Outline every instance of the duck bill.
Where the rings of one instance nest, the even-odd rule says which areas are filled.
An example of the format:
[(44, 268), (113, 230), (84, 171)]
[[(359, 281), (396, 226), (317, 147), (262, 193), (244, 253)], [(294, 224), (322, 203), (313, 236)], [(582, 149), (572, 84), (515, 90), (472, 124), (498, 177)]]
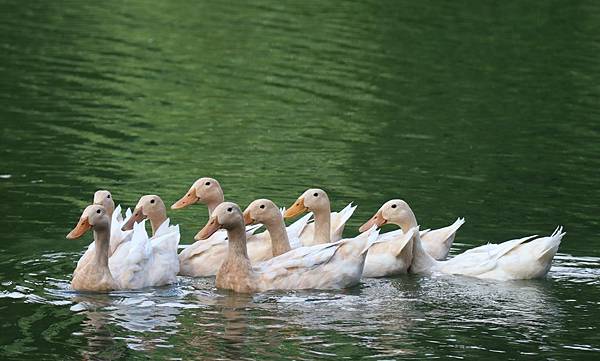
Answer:
[(217, 221), (216, 217), (211, 217), (206, 225), (198, 232), (194, 238), (196, 240), (205, 240), (212, 236), (217, 231), (222, 228), (222, 225)]
[(383, 216), (381, 211), (378, 211), (374, 216), (365, 223), (359, 228), (359, 231), (362, 232), (368, 231), (374, 225), (378, 227), (379, 228), (386, 224), (388, 222), (387, 221)]
[(181, 209), (193, 204), (197, 203), (199, 201), (199, 197), (197, 197), (196, 193), (194, 188), (192, 187), (187, 193), (186, 195), (185, 195), (172, 205), (171, 204), (171, 209)]
[(69, 232), (66, 237), (68, 239), (76, 239), (80, 237), (84, 234), (90, 229), (91, 229), (91, 226), (87, 217), (83, 218), (81, 218), (77, 225), (76, 225), (74, 229)]
[(139, 209), (135, 209), (132, 215), (122, 227), (120, 230), (125, 231), (133, 229), (134, 224), (140, 222), (146, 218), (143, 213), (142, 208), (137, 208)]
[(252, 225), (256, 223), (256, 222), (251, 216), (249, 210), (245, 210), (247, 211), (244, 211), (243, 216), (245, 225)]
[(308, 209), (304, 204), (304, 198), (300, 197), (290, 208), (286, 210), (284, 214), (284, 218), (291, 218), (308, 211)]

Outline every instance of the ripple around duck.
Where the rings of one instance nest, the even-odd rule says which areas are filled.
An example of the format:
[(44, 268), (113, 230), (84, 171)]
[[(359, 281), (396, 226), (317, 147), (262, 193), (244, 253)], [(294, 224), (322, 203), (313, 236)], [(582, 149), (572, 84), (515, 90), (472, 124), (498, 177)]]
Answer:
[[(366, 279), (360, 286), (344, 291), (303, 291), (269, 292), (252, 295), (240, 295), (215, 290), (213, 278), (196, 279), (181, 277), (176, 285), (132, 291), (113, 292), (103, 295), (72, 292), (66, 276), (55, 278), (42, 271), (61, 269), (68, 273), (80, 253), (55, 252), (24, 260), (3, 260), (21, 269), (18, 280), (3, 282), (0, 286), (0, 304), (14, 305), (18, 303), (60, 308), (63, 315), (76, 314), (81, 321), (78, 331), (70, 333), (78, 344), (87, 344), (83, 351), (95, 354), (104, 347), (119, 351), (122, 347), (135, 351), (147, 351), (159, 348), (178, 348), (180, 337), (195, 339), (198, 347), (214, 347), (223, 342), (234, 347), (235, 352), (222, 354), (226, 359), (239, 357), (240, 346), (255, 342), (257, 347), (250, 354), (279, 358), (284, 344), (297, 344), (299, 354), (321, 357), (343, 356), (349, 346), (369, 358), (382, 358), (408, 354), (420, 354), (427, 343), (438, 344), (451, 354), (461, 355), (460, 349), (478, 349), (462, 338), (463, 333), (482, 332), (483, 351), (492, 351), (488, 343), (499, 337), (508, 343), (523, 346), (523, 342), (547, 348), (535, 336), (543, 327), (559, 330), (562, 322), (574, 322), (579, 317), (584, 317), (598, 306), (595, 302), (557, 302), (556, 293), (573, 287), (585, 280), (591, 284), (597, 284), (600, 259), (593, 257), (558, 256), (547, 280), (500, 282), (460, 277), (439, 276), (431, 277), (409, 276), (387, 279)], [(265, 342), (262, 335), (266, 332), (272, 339), (263, 345), (280, 344), (264, 354), (258, 347)], [(428, 333), (440, 328), (451, 327), (445, 341)], [(563, 347), (594, 351), (594, 347), (574, 343)], [(37, 323), (23, 326), (22, 332), (32, 332)], [(65, 331), (55, 330), (55, 337), (63, 337)], [(180, 350), (182, 357), (188, 354)]]

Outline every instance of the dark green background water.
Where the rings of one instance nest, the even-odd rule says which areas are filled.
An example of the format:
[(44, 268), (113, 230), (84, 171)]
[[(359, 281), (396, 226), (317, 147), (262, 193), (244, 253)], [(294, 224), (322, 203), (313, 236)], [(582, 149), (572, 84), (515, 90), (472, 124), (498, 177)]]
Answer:
[[(328, 2), (307, 1), (147, 2), (0, 1), (0, 359), (164, 358), (281, 359), (350, 358), (384, 359), (438, 357), (502, 359), (599, 359), (600, 237), (600, 5), (594, 1), (490, 2), (380, 1)], [(456, 277), (404, 277), (366, 281), (357, 288), (340, 292), (287, 292), (240, 296), (214, 290), (213, 280), (181, 278), (179, 286), (85, 297), (69, 291), (70, 273), (91, 237), (73, 241), (63, 238), (98, 188), (109, 188), (118, 202), (131, 207), (142, 194), (157, 193), (171, 204), (201, 175), (219, 178), (228, 198), (244, 206), (257, 197), (270, 197), (281, 206), (289, 205), (308, 187), (324, 187), (338, 210), (352, 200), (360, 206), (345, 231), (348, 236), (386, 200), (398, 196), (410, 202), (423, 228), (445, 226), (461, 215), (467, 219), (456, 240), (454, 254), (487, 241), (501, 241), (530, 234), (550, 234), (559, 223), (568, 231), (547, 280), (499, 283)], [(206, 220), (206, 210), (199, 206), (169, 214), (182, 228), (182, 243), (187, 245)]]

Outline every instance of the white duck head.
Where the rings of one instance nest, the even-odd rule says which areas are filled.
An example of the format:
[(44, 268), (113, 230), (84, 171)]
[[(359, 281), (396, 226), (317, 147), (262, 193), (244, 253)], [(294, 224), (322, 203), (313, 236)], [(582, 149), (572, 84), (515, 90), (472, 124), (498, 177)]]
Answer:
[(359, 232), (364, 232), (370, 229), (374, 225), (381, 227), (388, 223), (397, 225), (402, 228), (403, 232), (406, 232), (410, 229), (417, 226), (416, 218), (413, 212), (407, 203), (400, 199), (393, 199), (383, 204), (373, 217), (371, 218), (359, 228)]
[(218, 205), (224, 201), (224, 194), (219, 182), (215, 178), (203, 177), (195, 181), (186, 194), (171, 206), (171, 209), (181, 209), (194, 204), (199, 203), (207, 205), (209, 209), (209, 216)]

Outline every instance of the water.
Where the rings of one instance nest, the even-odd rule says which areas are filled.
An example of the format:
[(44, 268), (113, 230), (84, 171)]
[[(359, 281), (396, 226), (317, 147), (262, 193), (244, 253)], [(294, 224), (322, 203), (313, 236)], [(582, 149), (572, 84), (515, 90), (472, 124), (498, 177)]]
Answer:
[[(297, 359), (342, 358), (386, 359), (440, 357), (502, 359), (595, 359), (599, 358), (600, 227), (600, 118), (599, 5), (594, 1), (525, 3), (362, 1), (337, 3), (258, 1), (199, 2), (30, 2), (0, 1), (0, 119), (2, 125), (0, 155), (0, 359), (89, 359), (144, 358)], [(141, 194), (156, 193), (171, 204), (201, 175), (220, 179), (228, 199), (246, 205), (255, 198), (268, 197), (287, 207), (308, 187), (325, 187), (337, 210), (352, 200), (360, 206), (346, 229), (347, 237), (385, 201), (395, 196), (408, 200), (424, 228), (445, 226), (461, 215), (468, 219), (458, 235), (453, 254), (490, 240), (500, 241), (529, 234), (549, 234), (560, 223), (568, 231), (547, 279), (502, 283), (458, 277), (401, 277), (365, 281), (354, 289), (336, 292), (309, 291), (238, 295), (216, 290), (212, 279), (181, 278), (175, 286), (103, 295), (75, 293), (69, 289), (70, 274), (91, 237), (71, 241), (64, 238), (97, 188), (109, 188), (120, 204), (133, 207)], [(182, 243), (187, 244), (206, 220), (206, 210), (199, 206), (168, 213), (182, 228)]]

